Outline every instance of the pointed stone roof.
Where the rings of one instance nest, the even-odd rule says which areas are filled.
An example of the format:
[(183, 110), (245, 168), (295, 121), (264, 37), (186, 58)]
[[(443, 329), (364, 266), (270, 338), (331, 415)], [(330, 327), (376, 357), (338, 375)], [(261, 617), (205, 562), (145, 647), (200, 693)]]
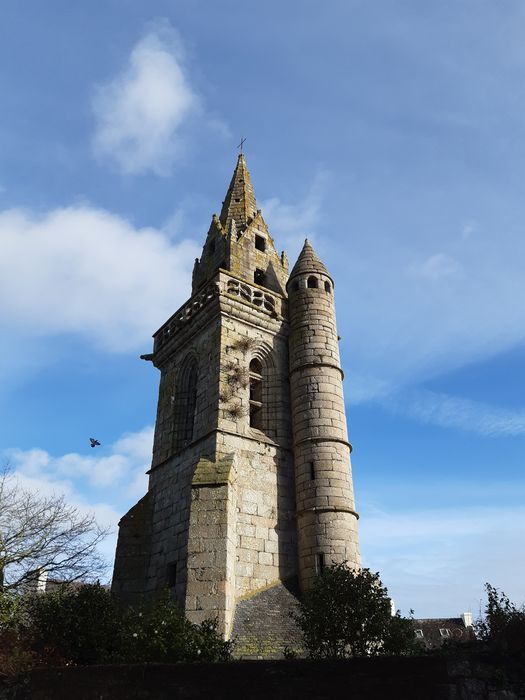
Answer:
[(325, 275), (332, 279), (325, 266), (315, 252), (308, 239), (306, 239), (302, 250), (290, 274), (288, 282), (294, 277), (301, 274), (310, 273), (316, 273)]
[(243, 153), (241, 153), (238, 158), (235, 170), (224, 201), (222, 207), (219, 219), (223, 227), (226, 231), (230, 231), (230, 225), (233, 218), (237, 230), (242, 233), (246, 227), (249, 221), (255, 217), (257, 212), (257, 205), (253, 188)]

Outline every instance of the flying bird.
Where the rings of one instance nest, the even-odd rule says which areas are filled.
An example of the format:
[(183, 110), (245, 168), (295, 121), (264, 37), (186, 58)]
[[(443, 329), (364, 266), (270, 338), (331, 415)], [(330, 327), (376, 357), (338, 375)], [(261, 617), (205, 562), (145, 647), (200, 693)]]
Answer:
[(91, 445), (92, 449), (93, 448), (96, 446), (100, 446), (101, 444), (98, 440), (93, 438), (89, 438)]

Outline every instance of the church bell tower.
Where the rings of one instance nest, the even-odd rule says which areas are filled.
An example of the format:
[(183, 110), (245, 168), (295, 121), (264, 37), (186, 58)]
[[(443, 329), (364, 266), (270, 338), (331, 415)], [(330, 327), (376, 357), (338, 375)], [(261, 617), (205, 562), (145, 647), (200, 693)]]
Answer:
[(278, 602), (278, 590), (304, 591), (324, 565), (345, 560), (352, 566), (360, 566), (354, 503), (335, 318), (332, 278), (307, 242), (289, 278), (286, 254), (278, 254), (256, 199), (244, 155), (240, 154), (219, 215), (213, 215), (201, 256), (194, 263), (191, 298), (154, 334), (153, 353), (142, 356), (160, 370), (160, 386), (148, 492), (120, 521), (112, 591), (124, 601), (148, 600), (166, 586), (193, 623), (215, 617), (225, 637), (229, 637), (247, 600), (255, 608), (270, 592)]

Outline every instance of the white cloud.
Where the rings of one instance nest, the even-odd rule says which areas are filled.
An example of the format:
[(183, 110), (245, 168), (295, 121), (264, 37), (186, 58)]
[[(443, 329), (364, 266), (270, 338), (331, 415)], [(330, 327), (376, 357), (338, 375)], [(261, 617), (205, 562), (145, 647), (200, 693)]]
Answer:
[(83, 513), (93, 512), (99, 524), (110, 528), (111, 534), (103, 544), (101, 551), (111, 564), (115, 551), (118, 521), (131, 506), (147, 492), (147, 471), (151, 465), (151, 458), (153, 438), (153, 426), (147, 426), (140, 431), (124, 434), (111, 445), (104, 445), (84, 455), (73, 453), (55, 456), (42, 449), (23, 450), (15, 448), (4, 450), (3, 455), (21, 486), (40, 495), (63, 494), (68, 503)]
[[(93, 452), (83, 455), (76, 453), (70, 453), (56, 457), (41, 449), (22, 450), (15, 448), (5, 450), (5, 457), (17, 475), (30, 479), (42, 480), (48, 485), (70, 491), (80, 484), (91, 489), (105, 491), (110, 486), (119, 487), (121, 493), (133, 498), (144, 494), (148, 482), (145, 475), (151, 464), (153, 429), (150, 425), (137, 432), (125, 434), (111, 445), (94, 448)], [(140, 476), (139, 482), (134, 483), (136, 476)], [(130, 488), (131, 483), (135, 484)]]
[(140, 431), (132, 433), (126, 433), (113, 444), (113, 451), (135, 461), (145, 464), (150, 465), (152, 453), (153, 437), (153, 429), (150, 425)]
[(278, 247), (285, 249), (292, 266), (303, 245), (306, 237), (311, 241), (315, 240), (316, 232), (319, 225), (323, 195), (327, 182), (330, 176), (327, 171), (319, 171), (315, 177), (305, 197), (297, 203), (283, 202), (279, 197), (272, 197), (261, 202), (261, 210)]
[(455, 428), (488, 436), (512, 436), (525, 435), (525, 410), (509, 410), (466, 399), (428, 391), (413, 391), (404, 396), (399, 396), (391, 401), (390, 406), (395, 410), (399, 410), (421, 422), (436, 425), (447, 428)]
[[(525, 341), (525, 279), (522, 262), (525, 258), (525, 239), (510, 231), (501, 231), (496, 235), (481, 229), (475, 237), (458, 241), (457, 231), (443, 237), (441, 253), (427, 253), (428, 241), (412, 236), (402, 239), (378, 232), (373, 238), (364, 239), (354, 233), (348, 244), (334, 247), (331, 258), (325, 260), (336, 281), (335, 295), (339, 331), (345, 341), (344, 359), (349, 360), (348, 375), (368, 378), (369, 387), (361, 386), (359, 392), (365, 401), (379, 394), (384, 395), (386, 386), (393, 392), (397, 388), (418, 383), (474, 362), (480, 362), (516, 347)], [(414, 259), (422, 260), (415, 275)]]
[(470, 363), (484, 360), (525, 342), (525, 282), (521, 262), (525, 257), (525, 240), (511, 231), (498, 231), (497, 235), (483, 228), (474, 220), (465, 221), (459, 239), (456, 230), (445, 231), (440, 237), (441, 251), (429, 252), (433, 238), (413, 232), (397, 237), (381, 230), (365, 237), (350, 229), (343, 238), (339, 231), (325, 230), (321, 214), (328, 173), (322, 172), (317, 176), (303, 201), (289, 203), (275, 197), (262, 202), (261, 208), (279, 247), (285, 247), (292, 266), (306, 236), (314, 239), (319, 231), (325, 244), (321, 253), (336, 282), (335, 294), (339, 333), (343, 338), (342, 355), (348, 379), (346, 397), (349, 402), (383, 401), (392, 408), (409, 412), (417, 419), (487, 434), (522, 434), (523, 414), (458, 398), (411, 394), (403, 397), (407, 387)]
[(458, 261), (450, 256), (443, 253), (437, 253), (428, 258), (420, 264), (411, 266), (410, 271), (414, 274), (432, 280), (441, 280), (447, 277), (459, 274), (462, 268)]
[(112, 160), (125, 174), (136, 174), (151, 171), (159, 175), (169, 175), (174, 161), (180, 153), (182, 146), (181, 128), (188, 118), (199, 110), (200, 100), (190, 84), (185, 70), (182, 43), (176, 31), (167, 21), (157, 21), (152, 28), (135, 46), (131, 52), (128, 64), (124, 70), (107, 84), (98, 86), (93, 101), (93, 109), (96, 120), (96, 130), (93, 140), (96, 155)]
[(365, 565), (371, 560), (374, 570), (379, 568), (383, 581), (405, 614), (413, 607), (417, 616), (425, 617), (454, 616), (469, 610), (478, 615), (480, 598), (484, 597), (483, 586), (487, 581), (502, 589), (518, 603), (523, 602), (523, 591), (519, 584), (525, 574), (525, 562), (516, 559), (515, 552), (520, 551), (525, 533), (525, 508), (498, 505), (482, 507), (464, 503), (454, 507), (442, 507), (437, 500), (435, 507), (426, 509), (417, 508), (395, 512), (373, 510), (363, 513), (360, 535), (362, 548), (366, 554)]
[(468, 220), (470, 221), (465, 222), (461, 230), (461, 236), (463, 239), (467, 239), (478, 230), (478, 226), (477, 222), (473, 220)]
[(84, 206), (58, 209), (41, 216), (20, 210), (0, 211), (0, 299), (0, 322), (18, 338), (35, 338), (68, 333), (76, 334), (108, 351), (127, 351), (150, 345), (151, 332), (168, 318), (187, 297), (193, 261), (200, 249), (190, 240), (173, 244), (163, 232), (152, 228), (136, 229), (127, 221), (104, 210)]

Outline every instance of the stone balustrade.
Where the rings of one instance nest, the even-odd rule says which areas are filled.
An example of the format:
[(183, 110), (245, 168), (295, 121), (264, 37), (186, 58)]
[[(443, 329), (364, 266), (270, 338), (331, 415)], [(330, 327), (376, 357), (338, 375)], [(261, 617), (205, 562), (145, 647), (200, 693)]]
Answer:
[(189, 321), (206, 305), (217, 295), (218, 291), (216, 283), (211, 283), (203, 291), (196, 294), (171, 317), (154, 335), (154, 352), (159, 349), (183, 326)]

